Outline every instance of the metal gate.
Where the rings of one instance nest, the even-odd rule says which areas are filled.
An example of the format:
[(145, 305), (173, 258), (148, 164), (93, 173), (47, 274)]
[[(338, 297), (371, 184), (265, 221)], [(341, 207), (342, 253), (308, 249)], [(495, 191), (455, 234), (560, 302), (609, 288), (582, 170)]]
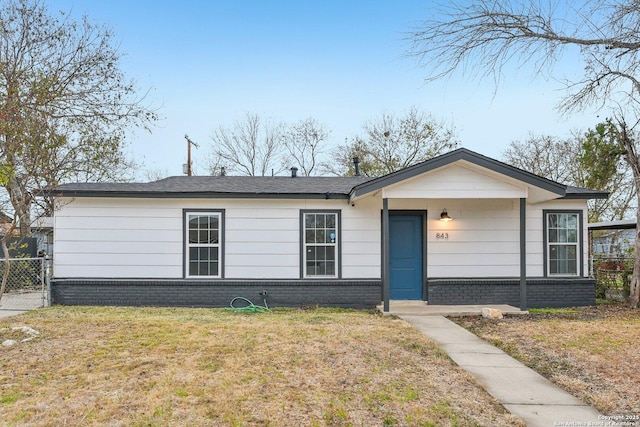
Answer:
[(6, 259), (0, 259), (0, 281), (3, 277), (8, 267), (8, 275), (4, 291), (0, 297), (0, 310), (29, 310), (50, 305), (50, 300), (49, 283), (51, 264), (49, 258), (40, 257), (36, 258), (12, 258), (7, 261)]

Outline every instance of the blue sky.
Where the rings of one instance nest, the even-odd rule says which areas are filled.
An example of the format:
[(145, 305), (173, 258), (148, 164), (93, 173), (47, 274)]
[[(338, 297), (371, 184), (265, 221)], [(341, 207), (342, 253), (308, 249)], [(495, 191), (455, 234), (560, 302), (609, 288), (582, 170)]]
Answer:
[[(159, 107), (161, 119), (150, 134), (140, 131), (131, 135), (130, 153), (147, 167), (171, 175), (180, 175), (186, 159), (185, 133), (201, 146), (192, 152), (197, 172), (204, 173), (204, 161), (210, 151), (212, 131), (220, 125), (230, 125), (247, 112), (255, 112), (266, 118), (293, 122), (309, 117), (316, 118), (331, 130), (330, 141), (334, 146), (358, 134), (364, 121), (375, 118), (383, 112), (402, 113), (415, 106), (455, 125), (464, 147), (498, 159), (511, 141), (525, 139), (529, 132), (569, 136), (572, 129), (586, 129), (599, 121), (594, 112), (562, 118), (553, 108), (562, 94), (560, 83), (540, 79), (533, 81), (525, 71), (516, 69), (505, 78), (496, 94), (490, 80), (480, 82), (460, 76), (437, 82), (424, 83), (428, 70), (417, 67), (415, 61), (404, 56), (408, 44), (405, 38), (408, 32), (431, 13), (430, 2), (413, 0), (300, 1), (186, 0), (48, 0), (50, 10), (70, 11), (75, 16), (87, 15), (92, 21), (111, 26), (125, 56), (122, 67), (128, 76), (135, 78), (141, 89), (151, 88), (148, 99)], [(564, 57), (567, 74), (578, 72), (570, 59)]]

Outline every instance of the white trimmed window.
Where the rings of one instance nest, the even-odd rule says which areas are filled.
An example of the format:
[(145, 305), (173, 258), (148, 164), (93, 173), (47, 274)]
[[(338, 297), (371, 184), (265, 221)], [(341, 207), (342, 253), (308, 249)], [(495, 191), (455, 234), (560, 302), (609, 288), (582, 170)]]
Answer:
[(580, 246), (580, 218), (579, 213), (567, 212), (546, 213), (547, 236), (547, 271), (550, 276), (574, 276), (579, 274)]
[(303, 212), (302, 217), (303, 231), (302, 229), (303, 277), (339, 277), (339, 212)]
[(205, 277), (218, 278), (222, 277), (221, 271), (222, 269), (221, 260), (222, 248), (221, 244), (222, 230), (222, 212), (210, 211), (205, 212), (193, 211), (185, 211), (185, 238), (186, 246), (185, 251), (186, 277)]

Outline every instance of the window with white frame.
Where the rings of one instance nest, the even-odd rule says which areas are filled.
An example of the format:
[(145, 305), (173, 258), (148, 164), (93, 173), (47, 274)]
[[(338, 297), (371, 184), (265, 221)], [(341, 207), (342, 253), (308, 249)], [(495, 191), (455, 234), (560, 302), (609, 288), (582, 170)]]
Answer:
[(185, 211), (185, 240), (186, 244), (185, 251), (186, 277), (210, 277), (217, 278), (221, 277), (222, 233), (222, 211)]
[(578, 212), (546, 212), (547, 268), (548, 275), (561, 275), (570, 276), (579, 274), (580, 254), (580, 216)]
[(338, 277), (339, 267), (339, 237), (338, 239), (340, 217), (337, 211), (332, 212), (322, 211), (302, 212), (302, 221), (303, 228), (302, 232), (303, 272), (303, 277)]

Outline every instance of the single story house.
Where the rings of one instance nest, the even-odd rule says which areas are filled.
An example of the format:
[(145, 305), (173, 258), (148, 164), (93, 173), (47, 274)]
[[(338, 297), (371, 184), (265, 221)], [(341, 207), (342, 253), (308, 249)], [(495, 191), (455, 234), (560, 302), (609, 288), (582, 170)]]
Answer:
[[(7, 215), (0, 211), (0, 235), (3, 236), (12, 231), (13, 225), (13, 218)], [(12, 233), (17, 234), (14, 229)]]
[(132, 305), (225, 307), (236, 295), (260, 302), (265, 292), (270, 306), (315, 306), (372, 307), (383, 302), (386, 310), (390, 300), (424, 300), (431, 304), (479, 304), (502, 303), (525, 307), (590, 305), (595, 303), (594, 279), (588, 278), (587, 199), (607, 197), (607, 193), (562, 185), (463, 148), (381, 177), (309, 177), (287, 176), (265, 177), (216, 176), (179, 176), (148, 183), (81, 183), (60, 185), (53, 190), (58, 208), (54, 216), (54, 257), (53, 302), (63, 304)]
[(47, 216), (43, 216), (36, 219), (31, 227), (32, 236), (36, 241), (38, 256), (42, 256), (53, 257), (53, 217)]
[(592, 256), (629, 257), (633, 255), (637, 230), (636, 220), (617, 220), (613, 221), (607, 221), (587, 224), (588, 229), (592, 236), (591, 240), (592, 252)]
[[(33, 258), (37, 256), (38, 251), (36, 239), (32, 238), (27, 238), (21, 237), (19, 228), (15, 227), (13, 223), (13, 218), (0, 211), (0, 238), (4, 238), (9, 232), (11, 235), (7, 242), (7, 246), (9, 253), (9, 258), (26, 257)], [(4, 259), (4, 253), (0, 248), (0, 259)]]

